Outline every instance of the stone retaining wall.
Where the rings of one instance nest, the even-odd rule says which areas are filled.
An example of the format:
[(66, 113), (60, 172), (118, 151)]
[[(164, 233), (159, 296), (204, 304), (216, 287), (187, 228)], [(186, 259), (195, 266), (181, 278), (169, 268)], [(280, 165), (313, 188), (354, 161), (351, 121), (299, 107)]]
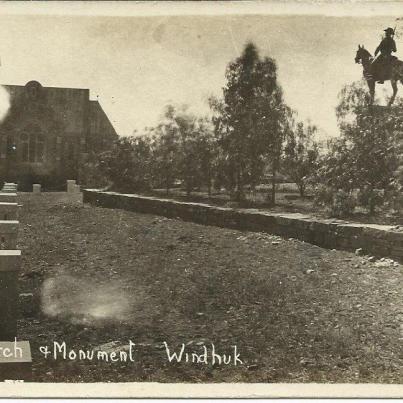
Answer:
[(322, 247), (353, 251), (361, 247), (364, 253), (380, 257), (389, 257), (403, 262), (403, 232), (393, 231), (394, 226), (383, 225), (351, 223), (339, 220), (325, 219), (320, 219), (297, 213), (286, 214), (266, 212), (253, 209), (237, 209), (212, 206), (200, 203), (181, 202), (173, 200), (130, 194), (123, 194), (112, 192), (104, 192), (91, 189), (83, 190), (83, 202), (98, 206), (159, 215), (171, 218), (177, 218), (202, 224), (250, 231), (265, 232), (286, 237), (290, 237), (308, 242)]

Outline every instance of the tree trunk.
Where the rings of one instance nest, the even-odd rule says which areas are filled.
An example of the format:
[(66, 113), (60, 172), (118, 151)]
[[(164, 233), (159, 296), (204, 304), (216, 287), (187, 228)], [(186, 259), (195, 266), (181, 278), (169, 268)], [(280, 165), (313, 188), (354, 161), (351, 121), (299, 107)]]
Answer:
[(276, 201), (276, 180), (277, 164), (274, 160), (273, 162), (272, 171), (272, 182), (271, 197), (271, 201), (272, 205), (275, 205)]
[(272, 182), (271, 197), (271, 201), (272, 205), (275, 205), (276, 197), (276, 189), (275, 191), (276, 183), (276, 177), (275, 175), (276, 173), (274, 169), (272, 172)]
[(235, 201), (239, 202), (243, 200), (244, 196), (243, 191), (243, 187), (241, 171), (240, 167), (238, 167), (236, 179), (235, 196)]
[(371, 199), (370, 204), (370, 214), (372, 217), (375, 213), (375, 202), (374, 204), (373, 199)]
[(192, 189), (192, 185), (190, 179), (188, 178), (186, 182), (187, 182), (186, 185), (186, 192), (188, 198), (191, 194)]
[(302, 199), (305, 195), (305, 185), (301, 183), (301, 184), (298, 185), (300, 196)]
[(375, 214), (375, 201), (373, 189), (371, 188), (370, 192), (369, 201), (369, 213), (371, 216)]

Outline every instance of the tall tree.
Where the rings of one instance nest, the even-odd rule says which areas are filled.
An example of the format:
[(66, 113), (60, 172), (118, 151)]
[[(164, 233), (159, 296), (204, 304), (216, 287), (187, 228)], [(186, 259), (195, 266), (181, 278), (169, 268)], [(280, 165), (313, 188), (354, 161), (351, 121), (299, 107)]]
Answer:
[(213, 172), (215, 150), (214, 137), (208, 119), (195, 116), (194, 114), (190, 113), (186, 105), (176, 106), (170, 105), (166, 107), (163, 121), (155, 130), (154, 151), (156, 166), (156, 172), (163, 180), (168, 191), (174, 180), (179, 179), (184, 186), (188, 195), (196, 188), (206, 185), (210, 194)]
[[(245, 47), (241, 56), (237, 58), (227, 66), (226, 75), (226, 83), (223, 89), (223, 98), (219, 100), (211, 100), (210, 105), (215, 113), (213, 118), (216, 130), (220, 131), (220, 141), (226, 161), (226, 168), (230, 167), (233, 171), (233, 176), (228, 178), (228, 182), (234, 185), (234, 196), (237, 201), (245, 199), (245, 186), (250, 185), (252, 187), (259, 183), (264, 171), (265, 163), (269, 161), (274, 179), (279, 166), (279, 161), (283, 140), (287, 109), (283, 101), (282, 91), (277, 82), (277, 69), (275, 61), (268, 57), (261, 58), (254, 43), (248, 43)], [(272, 201), (275, 201), (275, 186), (273, 186)]]
[(341, 189), (351, 194), (358, 189), (360, 193), (359, 202), (368, 209), (372, 215), (375, 211), (376, 206), (382, 204), (389, 193), (393, 193), (395, 182), (394, 173), (398, 165), (396, 132), (403, 129), (403, 115), (400, 108), (389, 108), (376, 106), (368, 107), (367, 100), (367, 94), (360, 83), (354, 83), (343, 88), (340, 94), (340, 101), (336, 110), (341, 134), (340, 138), (334, 141), (328, 155), (324, 158), (319, 174), (334, 191)]
[(304, 197), (306, 187), (310, 178), (315, 172), (318, 167), (319, 149), (318, 143), (313, 139), (316, 132), (316, 127), (310, 124), (305, 125), (301, 122), (298, 122), (288, 133), (284, 149), (283, 168), (286, 174), (297, 184), (301, 197)]
[(169, 193), (169, 189), (172, 187), (177, 176), (178, 168), (178, 163), (177, 158), (178, 152), (178, 143), (179, 139), (178, 128), (175, 121), (175, 109), (172, 105), (168, 105), (165, 109), (162, 122), (153, 130), (155, 136), (154, 139), (155, 141), (153, 149), (154, 161), (154, 174), (157, 179), (156, 182), (165, 187), (167, 195)]
[(177, 172), (177, 176), (182, 182), (185, 188), (187, 195), (189, 195), (192, 191), (200, 182), (200, 177), (201, 173), (199, 167), (197, 144), (198, 140), (197, 119), (194, 115), (189, 113), (184, 105), (181, 109), (177, 108), (175, 110), (172, 119), (172, 124), (177, 128), (178, 138), (178, 143), (177, 164), (178, 168)]
[(200, 180), (203, 185), (207, 187), (208, 194), (210, 197), (213, 185), (214, 173), (217, 168), (218, 145), (217, 144), (213, 133), (213, 129), (210, 120), (206, 118), (199, 118), (197, 122), (198, 124), (197, 149), (198, 160), (201, 174)]
[(98, 161), (95, 165), (106, 178), (113, 183), (113, 187), (120, 191), (129, 191), (129, 192), (146, 190), (151, 187), (151, 168), (152, 160), (150, 140), (147, 136), (141, 136), (135, 137), (131, 136), (129, 137), (122, 137), (118, 139), (112, 149), (99, 155)]

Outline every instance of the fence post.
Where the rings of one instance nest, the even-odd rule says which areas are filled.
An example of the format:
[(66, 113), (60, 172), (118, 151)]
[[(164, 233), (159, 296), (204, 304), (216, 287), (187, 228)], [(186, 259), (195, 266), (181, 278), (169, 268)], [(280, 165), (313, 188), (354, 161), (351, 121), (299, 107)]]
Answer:
[(67, 180), (67, 193), (75, 193), (76, 185), (76, 180)]
[(33, 184), (33, 193), (36, 194), (40, 194), (41, 192), (41, 184)]

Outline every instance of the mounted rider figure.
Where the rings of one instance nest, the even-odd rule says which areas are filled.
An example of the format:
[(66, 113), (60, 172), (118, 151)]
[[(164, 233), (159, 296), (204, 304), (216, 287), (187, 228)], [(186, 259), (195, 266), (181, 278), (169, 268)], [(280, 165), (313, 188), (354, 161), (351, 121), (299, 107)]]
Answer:
[[(393, 38), (394, 34), (394, 29), (390, 28), (384, 29), (385, 35), (385, 39), (384, 37), (375, 51), (375, 57), (372, 63), (372, 70), (375, 79), (377, 79), (379, 83), (383, 84), (384, 80), (388, 79), (391, 74), (392, 66), (393, 61), (396, 60), (396, 56), (392, 56), (392, 52), (397, 52), (396, 44)], [(377, 58), (378, 52), (380, 54)]]

